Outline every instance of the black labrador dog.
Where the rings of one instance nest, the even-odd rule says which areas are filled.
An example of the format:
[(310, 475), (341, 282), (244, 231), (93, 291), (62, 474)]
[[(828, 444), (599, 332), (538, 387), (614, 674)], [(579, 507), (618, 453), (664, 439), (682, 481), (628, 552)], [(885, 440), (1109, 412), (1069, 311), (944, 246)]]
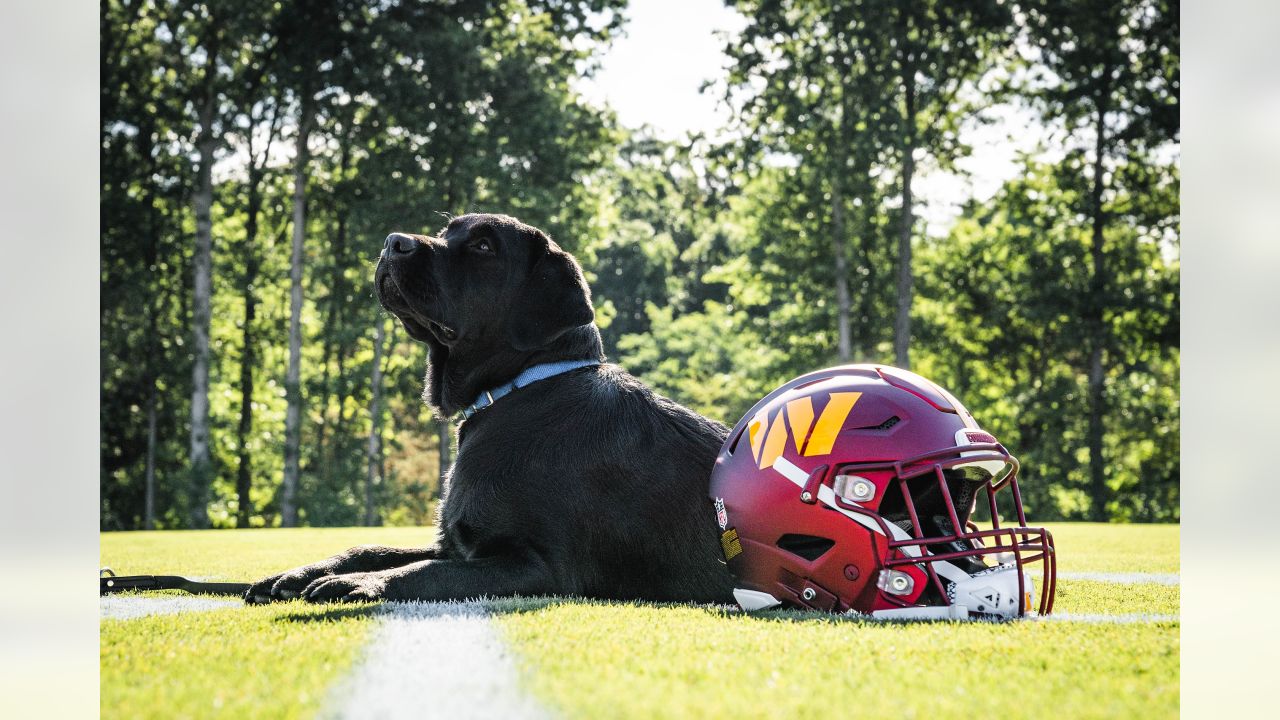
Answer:
[[(732, 580), (722, 556), (708, 489), (710, 473), (728, 429), (656, 394), (617, 366), (606, 364), (588, 289), (576, 260), (541, 231), (504, 215), (473, 214), (455, 218), (435, 237), (395, 233), (388, 237), (374, 277), (380, 303), (403, 323), (409, 335), (430, 348), (423, 400), (446, 417), (465, 411), (458, 433), (458, 453), (442, 495), (436, 545), (422, 550), (364, 546), (257, 582), (246, 594), (251, 603), (302, 597), (311, 602), (374, 600), (442, 600), (509, 595), (565, 595), (624, 600), (732, 602)], [(549, 368), (557, 372), (504, 394), (493, 390)]]

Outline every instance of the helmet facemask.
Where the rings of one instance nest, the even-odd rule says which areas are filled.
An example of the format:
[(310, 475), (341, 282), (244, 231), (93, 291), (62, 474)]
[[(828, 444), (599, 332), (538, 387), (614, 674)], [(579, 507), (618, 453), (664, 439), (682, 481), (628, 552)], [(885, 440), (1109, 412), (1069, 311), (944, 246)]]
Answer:
[[(1032, 609), (1033, 582), (1026, 566), (1039, 562), (1042, 566), (1039, 614), (1051, 612), (1055, 571), (1052, 539), (1047, 530), (1027, 527), (1017, 483), (1018, 461), (994, 441), (967, 445), (961, 453), (953, 448), (893, 463), (863, 463), (840, 466), (839, 474), (872, 475), (888, 470), (891, 475), (876, 512), (838, 499), (842, 508), (876, 516), (884, 525), (889, 548), (884, 564), (886, 571), (909, 567), (924, 571), (929, 581), (911, 603), (886, 596), (887, 601), (901, 607), (950, 605), (956, 602), (957, 588), (969, 587), (973, 576), (987, 577), (982, 586), (1008, 584), (1005, 595), (1016, 593), (1021, 602), (994, 613), (984, 606), (978, 612), (1003, 616), (1021, 615)], [(1002, 526), (997, 504), (998, 493), (1008, 489), (1017, 524)], [(990, 529), (982, 529), (972, 521), (979, 502), (983, 502), (991, 524)], [(921, 562), (922, 555), (938, 558), (931, 562)]]
[[(913, 503), (920, 525), (918, 536), (907, 507), (908, 494), (901, 491), (902, 485), (898, 483), (898, 491), (889, 490), (879, 509), (880, 515), (913, 537), (940, 538), (960, 535), (968, 529), (979, 493), (990, 482), (991, 474), (977, 467), (943, 469), (943, 475), (960, 527), (954, 527), (947, 511), (947, 496), (941, 489), (941, 484), (930, 474), (914, 478), (905, 484)], [(959, 537), (954, 540), (927, 545), (930, 554), (972, 550), (977, 546), (974, 540)], [(979, 555), (956, 559), (955, 563), (970, 574), (989, 568)]]

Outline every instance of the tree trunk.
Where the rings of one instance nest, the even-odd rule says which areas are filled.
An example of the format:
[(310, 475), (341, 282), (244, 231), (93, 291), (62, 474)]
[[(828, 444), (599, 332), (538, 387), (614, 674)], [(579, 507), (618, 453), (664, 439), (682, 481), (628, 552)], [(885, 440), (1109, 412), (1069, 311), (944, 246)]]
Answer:
[(838, 333), (838, 358), (841, 363), (850, 363), (852, 358), (851, 323), (850, 314), (850, 299), (848, 281), (848, 262), (846, 254), (846, 227), (844, 211), (844, 201), (840, 174), (846, 170), (841, 162), (832, 181), (832, 242), (833, 246)]
[(290, 307), (289, 356), (286, 383), (287, 404), (285, 438), (285, 462), (281, 503), (282, 523), (283, 527), (296, 527), (298, 522), (297, 490), (299, 482), (299, 467), (302, 402), (300, 380), (303, 290), (304, 243), (306, 226), (306, 192), (308, 152), (307, 146), (312, 120), (309, 99), (304, 96), (300, 110), (294, 177), (293, 210), (293, 226), (290, 275), (291, 283)]
[(251, 494), (252, 478), (251, 454), (249, 448), (249, 439), (252, 429), (252, 400), (254, 387), (253, 366), (255, 361), (254, 342), (252, 329), (256, 314), (255, 301), (251, 284), (246, 284), (244, 291), (245, 308), (243, 321), (244, 325), (242, 336), (242, 357), (240, 378), (241, 392), (241, 412), (237, 431), (238, 463), (236, 488), (237, 494), (237, 527), (244, 528), (249, 526), (249, 519), (252, 508)]
[(238, 464), (236, 488), (237, 492), (237, 527), (243, 528), (248, 527), (252, 504), (251, 498), (252, 470), (249, 440), (252, 429), (252, 402), (254, 386), (254, 369), (256, 358), (253, 330), (256, 316), (256, 300), (254, 289), (259, 268), (256, 247), (258, 223), (262, 202), (261, 194), (262, 168), (250, 166), (247, 191), (248, 195), (244, 253), (246, 265), (242, 292), (244, 305), (240, 382), (241, 398), (240, 416), (237, 430)]
[(153, 375), (148, 397), (147, 410), (147, 442), (145, 468), (144, 510), (144, 529), (149, 530), (155, 529), (155, 463), (157, 432), (157, 391)]
[[(838, 361), (843, 364), (851, 362), (853, 356), (847, 234), (847, 225), (845, 213), (845, 178), (848, 172), (848, 148), (853, 132), (853, 109), (850, 102), (851, 94), (849, 78), (843, 77), (839, 84), (838, 117), (835, 126), (835, 136), (831, 145), (834, 171), (830, 176), (832, 240), (837, 319), (837, 349)], [(842, 62), (850, 55), (844, 40), (844, 29), (848, 24), (839, 17), (838, 9), (833, 5), (830, 9), (829, 21), (836, 47), (836, 52)]]
[(385, 332), (385, 320), (380, 317), (375, 326), (374, 349), (372, 365), (370, 415), (371, 423), (367, 447), (367, 471), (364, 492), (364, 526), (371, 526), (375, 524), (374, 486), (380, 478), (380, 466), (382, 423), (381, 396), (382, 388), (382, 361)]
[[(333, 245), (333, 276), (330, 284), (332, 303), (332, 327), (339, 337), (334, 349), (336, 372), (335, 391), (337, 395), (337, 407), (330, 451), (331, 461), (328, 465), (331, 469), (342, 467), (337, 457), (342, 450), (347, 422), (352, 417), (343, 413), (347, 399), (353, 390), (345, 375), (345, 359), (350, 349), (343, 340), (347, 335), (342, 329), (346, 320), (346, 280), (342, 270), (343, 266), (342, 251), (347, 247), (347, 208), (335, 208), (339, 215)], [(347, 152), (345, 143), (339, 167), (344, 177), (347, 164)], [(359, 477), (351, 474), (353, 480)]]
[[(346, 396), (340, 394), (334, 432), (330, 441), (328, 412), (333, 391), (330, 365), (335, 353), (333, 340), (339, 333), (343, 318), (342, 311), (346, 304), (344, 265), (342, 255), (347, 243), (347, 215), (349, 211), (335, 196), (333, 210), (337, 217), (336, 225), (331, 241), (331, 263), (328, 284), (329, 292), (325, 302), (325, 318), (322, 333), (323, 339), (320, 415), (317, 443), (311, 454), (312, 462), (318, 466), (321, 484), (328, 488), (337, 469), (341, 467), (339, 462), (342, 440), (342, 410)], [(337, 178), (339, 183), (346, 177), (349, 165), (351, 139), (349, 129), (342, 139)], [(342, 356), (346, 348), (339, 346), (337, 350), (338, 366), (337, 383), (344, 383)]]
[[(211, 307), (212, 238), (211, 211), (213, 190), (211, 172), (216, 141), (212, 127), (216, 106), (216, 97), (210, 87), (199, 111), (200, 132), (197, 142), (199, 164), (194, 200), (196, 239), (193, 262), (194, 274), (193, 297), (193, 381), (191, 405), (189, 522), (192, 527), (203, 528), (209, 525), (207, 509), (211, 476), (211, 463), (209, 443), (209, 342)], [(211, 83), (215, 67), (215, 53), (210, 49), (205, 67), (206, 83)]]
[[(332, 468), (338, 468), (341, 454), (338, 449), (342, 447), (344, 439), (348, 439), (344, 432), (348, 422), (353, 417), (345, 412), (346, 400), (349, 396), (351, 391), (345, 377), (345, 358), (348, 348), (340, 339), (335, 348), (335, 379), (336, 406), (337, 410), (334, 421), (330, 453), (331, 459), (330, 464)], [(352, 479), (353, 487), (353, 493), (358, 493), (359, 476), (352, 473), (343, 473)]]
[(331, 385), (330, 367), (332, 354), (333, 313), (331, 308), (327, 313), (321, 332), (324, 339), (322, 345), (320, 395), (317, 405), (320, 409), (320, 422), (317, 428), (317, 435), (312, 454), (312, 462), (320, 467), (318, 471), (322, 484), (327, 484), (331, 468), (335, 459), (333, 453), (329, 451), (328, 426), (328, 409), (330, 405)]
[[(898, 247), (897, 309), (894, 328), (895, 363), (903, 369), (910, 369), (909, 351), (911, 334), (910, 322), (913, 299), (912, 234), (914, 222), (912, 186), (914, 171), (916, 108), (914, 65), (909, 59), (909, 54), (904, 46), (903, 54), (907, 61), (903, 63), (904, 105), (904, 129), (902, 153), (902, 212), (899, 230)], [(899, 40), (905, 45), (908, 36), (905, 31)]]
[[(237, 498), (237, 528), (249, 527), (252, 510), (252, 457), (249, 446), (253, 417), (254, 372), (257, 359), (254, 332), (256, 317), (256, 303), (255, 287), (260, 268), (257, 244), (260, 217), (263, 203), (262, 188), (273, 142), (279, 129), (280, 106), (273, 104), (264, 148), (260, 157), (254, 153), (254, 133), (261, 120), (250, 111), (251, 129), (247, 135), (249, 162), (244, 253), (245, 265), (242, 293), (244, 305), (240, 382), (241, 398), (240, 417), (237, 432), (238, 461), (236, 486)], [(258, 76), (253, 87), (262, 79)]]
[[(144, 529), (150, 530), (155, 529), (155, 516), (157, 428), (158, 380), (162, 349), (159, 341), (158, 318), (160, 311), (160, 293), (154, 293), (146, 306), (147, 324), (147, 350), (145, 362), (148, 393), (147, 402), (147, 425), (144, 482)], [(140, 155), (146, 159), (146, 178), (147, 238), (146, 264), (148, 268), (155, 268), (158, 261), (160, 236), (158, 227), (154, 185), (155, 167), (154, 155), (155, 135), (154, 118), (148, 115), (141, 125), (138, 135)]]
[(1091, 518), (1095, 521), (1107, 521), (1107, 503), (1109, 499), (1103, 446), (1105, 431), (1104, 416), (1106, 412), (1104, 350), (1107, 341), (1104, 314), (1106, 302), (1107, 282), (1104, 249), (1104, 232), (1106, 221), (1103, 205), (1106, 140), (1105, 116), (1108, 105), (1110, 68), (1104, 69), (1103, 88), (1096, 106), (1095, 156), (1093, 166), (1093, 180), (1090, 193), (1092, 232), (1090, 251), (1092, 263), (1088, 320), (1090, 348), (1088, 374), (1088, 420), (1087, 441), (1090, 459), (1089, 470), (1091, 501)]

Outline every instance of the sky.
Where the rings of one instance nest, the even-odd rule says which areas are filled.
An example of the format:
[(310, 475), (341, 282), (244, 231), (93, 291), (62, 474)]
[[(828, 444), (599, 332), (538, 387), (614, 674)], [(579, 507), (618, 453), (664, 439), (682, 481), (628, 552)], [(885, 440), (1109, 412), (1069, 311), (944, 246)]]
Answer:
[(711, 130), (725, 125), (730, 120), (727, 108), (718, 104), (714, 94), (701, 94), (698, 89), (704, 81), (721, 76), (728, 59), (721, 51), (723, 42), (715, 37), (716, 32), (738, 33), (745, 25), (745, 19), (734, 10), (726, 8), (722, 0), (633, 0), (625, 12), (628, 19), (624, 27), (625, 36), (615, 41), (603, 58), (601, 70), (581, 87), (585, 96), (594, 101), (608, 101), (623, 124), (633, 128), (648, 124), (667, 137), (674, 138), (686, 132)]
[[(675, 141), (690, 132), (702, 131), (713, 137), (729, 120), (729, 112), (713, 93), (703, 94), (698, 90), (705, 81), (722, 76), (728, 59), (721, 51), (724, 41), (716, 37), (717, 32), (735, 36), (747, 22), (736, 10), (726, 8), (721, 0), (634, 0), (626, 12), (629, 20), (624, 27), (625, 36), (615, 41), (602, 58), (602, 66), (593, 78), (583, 81), (579, 89), (589, 99), (610, 104), (623, 125), (634, 128), (649, 124), (661, 136)], [(993, 106), (986, 111), (993, 121), (988, 124), (968, 122), (960, 137), (973, 147), (973, 154), (957, 163), (969, 176), (937, 171), (925, 159), (913, 188), (920, 201), (916, 209), (930, 234), (943, 234), (960, 214), (961, 206), (970, 196), (988, 200), (1006, 180), (1013, 178), (1022, 170), (1017, 158), (1019, 151), (1030, 151), (1048, 136), (1031, 111), (1013, 106)]]

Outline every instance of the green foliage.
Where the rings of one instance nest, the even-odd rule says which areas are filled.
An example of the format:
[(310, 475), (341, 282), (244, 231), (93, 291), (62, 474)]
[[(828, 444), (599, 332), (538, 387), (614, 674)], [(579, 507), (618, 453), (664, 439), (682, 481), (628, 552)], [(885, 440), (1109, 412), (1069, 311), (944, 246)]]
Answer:
[[(375, 324), (385, 317), (374, 299), (370, 280), (382, 239), (390, 231), (435, 232), (447, 214), (481, 209), (510, 212), (551, 231), (572, 250), (590, 238), (594, 198), (584, 182), (607, 158), (615, 138), (605, 114), (584, 104), (568, 84), (580, 67), (587, 68), (621, 22), (615, 0), (573, 2), (405, 3), (194, 4), (120, 0), (103, 3), (102, 208), (102, 525), (106, 528), (142, 528), (147, 457), (154, 457), (156, 526), (184, 527), (189, 488), (187, 460), (191, 390), (191, 314), (194, 93), (201, 92), (202, 65), (212, 55), (220, 137), (213, 212), (213, 291), (209, 398), (213, 485), (209, 516), (215, 527), (237, 524), (236, 476), (242, 454), (251, 466), (249, 525), (278, 524), (284, 417), (293, 143), (299, 102), (315, 113), (308, 182), (302, 361), (301, 520), (311, 524), (356, 524), (362, 519)], [(375, 501), (386, 521), (422, 522), (438, 490), (437, 474), (421, 477), (426, 465), (406, 458), (407, 449), (438, 457), (435, 428), (418, 399), (425, 353), (399, 333), (384, 356), (384, 456)], [(252, 369), (251, 426), (243, 438), (239, 430), (246, 357)], [(257, 309), (246, 334), (245, 307), (249, 302)], [(151, 407), (157, 432), (147, 434)]]
[(692, 409), (732, 426), (753, 404), (779, 384), (770, 369), (781, 361), (783, 351), (767, 344), (751, 328), (743, 311), (732, 312), (728, 306), (709, 300), (700, 311), (674, 317), (672, 308), (649, 305), (645, 311), (652, 330), (646, 335), (625, 335), (620, 342), (620, 350), (629, 370), (648, 381), (658, 392), (680, 400)]
[[(922, 238), (906, 223), (914, 282), (912, 368), (951, 388), (1023, 461), (1026, 500), (1035, 517), (1159, 521), (1179, 518), (1178, 241), (1177, 96), (1179, 72), (1176, 7), (1155, 0), (1097, 3), (736, 1), (748, 21), (714, 87), (737, 111), (726, 141), (670, 140), (621, 129), (609, 111), (587, 105), (573, 87), (621, 28), (623, 0), (279, 4), (110, 0), (102, 4), (101, 526), (112, 530), (144, 527), (148, 465), (154, 469), (154, 525), (172, 529), (189, 524), (195, 161), (201, 99), (216, 100), (210, 384), (211, 520), (216, 527), (277, 525), (283, 460), (294, 152), (302, 103), (314, 114), (307, 192), (302, 358), (301, 521), (320, 526), (363, 522), (376, 324), (389, 328), (382, 355), (382, 434), (372, 494), (380, 523), (427, 523), (439, 493), (441, 433), (419, 400), (424, 354), (376, 305), (370, 281), (382, 238), (391, 230), (434, 233), (451, 213), (506, 212), (547, 230), (583, 262), (609, 356), (659, 391), (729, 425), (778, 383), (839, 361), (893, 361), (907, 156), (930, 168), (947, 168), (967, 153), (958, 131), (986, 102), (1026, 102), (1058, 133), (1056, 146), (988, 200), (971, 202), (945, 235)], [(242, 462), (249, 476), (247, 508), (238, 499)]]
[[(1031, 513), (1040, 518), (1081, 518), (1089, 512), (1086, 385), (1087, 326), (1079, 320), (1093, 301), (1089, 291), (1089, 229), (1071, 222), (1078, 196), (1053, 167), (1032, 166), (1024, 177), (1011, 182), (988, 203), (974, 207), (947, 237), (926, 243), (919, 256), (921, 372), (953, 390), (988, 429), (1016, 452), (1027, 469), (1023, 496)], [(1142, 236), (1138, 227), (1115, 224), (1108, 240), (1114, 267), (1128, 269), (1115, 274), (1107, 316), (1113, 362), (1105, 379), (1109, 399), (1106, 479), (1116, 494), (1109, 514), (1118, 519), (1148, 521), (1178, 519), (1178, 382), (1176, 249), (1159, 236)], [(1177, 215), (1176, 203), (1163, 212)]]

